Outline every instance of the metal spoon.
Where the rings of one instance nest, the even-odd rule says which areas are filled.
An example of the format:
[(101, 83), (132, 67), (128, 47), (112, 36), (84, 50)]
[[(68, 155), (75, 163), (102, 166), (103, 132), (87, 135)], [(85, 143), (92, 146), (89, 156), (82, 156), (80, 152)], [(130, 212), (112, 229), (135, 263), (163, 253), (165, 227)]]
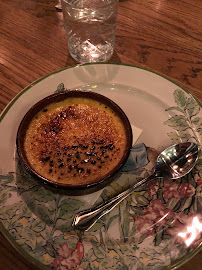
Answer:
[(97, 206), (87, 210), (82, 211), (76, 214), (72, 225), (76, 228), (82, 230), (89, 230), (96, 222), (99, 219), (103, 216), (108, 213), (117, 205), (132, 193), (135, 189), (144, 184), (152, 180), (160, 177), (174, 179), (180, 178), (184, 176), (189, 172), (190, 172), (196, 163), (198, 156), (199, 149), (196, 143), (186, 142), (188, 143), (182, 143), (175, 145), (171, 146), (162, 152), (157, 158), (156, 167), (153, 174), (137, 183), (130, 188), (121, 193), (114, 197), (104, 202)]

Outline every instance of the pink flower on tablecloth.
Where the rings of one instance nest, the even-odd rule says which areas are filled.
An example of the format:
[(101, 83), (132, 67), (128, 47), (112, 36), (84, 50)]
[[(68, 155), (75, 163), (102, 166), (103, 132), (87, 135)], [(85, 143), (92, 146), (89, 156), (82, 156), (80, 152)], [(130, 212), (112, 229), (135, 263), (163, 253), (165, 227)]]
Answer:
[(164, 182), (164, 190), (163, 195), (165, 199), (169, 199), (173, 197), (175, 198), (179, 198), (180, 196), (178, 189), (179, 187), (179, 183), (175, 182), (171, 182), (171, 181), (165, 179)]
[(158, 199), (151, 201), (149, 206), (146, 207), (143, 211), (141, 216), (133, 216), (134, 221), (136, 225), (137, 231), (143, 234), (151, 235), (155, 235), (154, 227), (156, 226), (160, 227), (161, 226), (165, 226), (165, 223), (166, 225), (168, 219), (170, 219), (173, 215), (172, 211), (166, 208), (166, 206)]
[(158, 184), (158, 180), (154, 180), (150, 182), (148, 182), (147, 187), (148, 187), (147, 192), (150, 196), (151, 196), (157, 193), (159, 187)]
[(144, 234), (144, 233), (148, 235), (155, 235), (154, 227), (154, 223), (153, 220), (151, 220), (145, 216), (133, 216), (134, 221), (136, 225), (136, 229), (139, 233)]
[(195, 194), (195, 190), (193, 186), (187, 183), (183, 184), (181, 184), (178, 189), (180, 196), (181, 197), (193, 196)]
[(63, 243), (62, 247), (58, 249), (57, 250), (58, 255), (54, 260), (51, 265), (57, 269), (58, 270), (72, 270), (77, 269), (82, 270), (79, 266), (81, 262), (83, 255), (83, 250), (84, 252), (83, 245), (80, 241), (79, 243), (78, 241), (76, 249), (69, 247), (68, 246), (66, 243)]
[(183, 184), (175, 182), (170, 181), (165, 179), (164, 182), (164, 190), (163, 194), (164, 198), (168, 200), (169, 199), (174, 197), (175, 198), (185, 197), (189, 196), (193, 196), (195, 194), (195, 190), (193, 186), (188, 183)]

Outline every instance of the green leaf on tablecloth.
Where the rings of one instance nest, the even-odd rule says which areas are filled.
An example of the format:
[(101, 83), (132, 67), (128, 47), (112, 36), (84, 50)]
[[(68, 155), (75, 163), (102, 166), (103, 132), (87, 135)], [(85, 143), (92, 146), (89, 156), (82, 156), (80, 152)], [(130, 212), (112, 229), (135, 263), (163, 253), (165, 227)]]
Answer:
[(198, 134), (199, 132), (199, 136), (202, 136), (202, 128), (198, 128), (196, 131), (197, 131)]
[(175, 198), (173, 197), (169, 199), (166, 203), (166, 207), (171, 210), (173, 210), (175, 208), (179, 201), (179, 198)]
[(141, 215), (143, 210), (144, 210), (144, 207), (138, 206), (133, 206), (132, 204), (131, 209), (133, 211), (135, 215)]
[(159, 188), (157, 191), (157, 197), (160, 201), (161, 199), (161, 202), (165, 203), (165, 201), (163, 195), (163, 188)]
[(13, 232), (12, 234), (16, 240), (22, 239), (22, 238), (24, 239), (24, 243), (28, 245), (32, 250), (34, 250), (36, 246), (36, 236), (35, 232), (34, 232), (27, 226), (17, 226), (16, 225), (15, 230), (11, 231)]
[(179, 197), (177, 201), (177, 202), (173, 208), (172, 211), (175, 212), (180, 212), (180, 211), (179, 208), (180, 210), (182, 200), (184, 200), (184, 198), (181, 200)]
[(121, 242), (120, 247), (118, 247), (118, 250), (120, 250), (122, 254), (126, 255), (127, 256), (134, 256), (134, 253), (137, 248), (135, 242), (131, 242), (130, 240), (132, 239), (129, 239), (129, 246), (128, 243), (124, 243), (126, 244), (122, 243)]
[(164, 122), (164, 124), (169, 126), (173, 128), (178, 131), (184, 131), (191, 127), (188, 125), (187, 120), (183, 115), (174, 115), (176, 116), (172, 117), (168, 120)]
[[(192, 204), (190, 208), (190, 212), (192, 213), (201, 214), (202, 210), (202, 201), (201, 197), (195, 197)], [(201, 189), (199, 186), (197, 189), (199, 188), (199, 191), (200, 193)]]
[(164, 240), (168, 239), (166, 240), (173, 238), (173, 236), (164, 232), (163, 237)]
[(201, 214), (202, 212), (202, 201), (201, 197), (197, 197), (197, 206), (196, 213), (197, 213)]
[(13, 182), (13, 175), (14, 174), (10, 173), (7, 175), (0, 175), (0, 185), (1, 183), (0, 190), (0, 204), (2, 205), (12, 196), (13, 192), (16, 192), (17, 190), (18, 189), (14, 186), (10, 185), (9, 184)]
[(128, 241), (129, 232), (130, 228), (130, 223), (131, 219), (129, 217), (125, 216), (124, 219), (124, 220), (121, 226), (122, 227), (123, 237), (124, 242)]
[(73, 229), (72, 228), (73, 215), (71, 215), (70, 219), (68, 216), (67, 220), (58, 219), (55, 224), (55, 228), (59, 231), (65, 232), (69, 232)]
[(152, 196), (147, 192), (147, 188), (145, 193), (144, 191), (144, 197), (150, 201), (152, 200)]
[(141, 244), (148, 236), (146, 233), (144, 234), (142, 234), (138, 241), (138, 244)]
[(174, 107), (170, 107), (165, 110), (166, 111), (170, 111), (170, 110), (174, 111), (178, 111), (184, 114), (184, 110), (179, 107), (178, 107), (172, 106)]
[(85, 254), (86, 261), (87, 259), (88, 262), (92, 261), (91, 262), (96, 260), (97, 257), (95, 255), (92, 248)]
[(92, 245), (98, 245), (99, 241), (94, 233), (92, 233), (88, 231), (89, 232), (84, 232), (86, 233), (81, 236), (82, 241), (84, 241), (92, 243)]
[(73, 212), (65, 212), (64, 210), (60, 210), (58, 218), (58, 222), (60, 219), (62, 223), (69, 221), (67, 220), (73, 218), (75, 214), (75, 212), (71, 213)]
[(52, 238), (53, 226), (50, 225), (50, 226), (46, 224), (46, 226), (45, 230), (44, 230), (40, 232), (40, 236), (47, 241), (47, 239), (48, 239)]
[(28, 190), (29, 194), (31, 194), (32, 198), (32, 200), (36, 200), (36, 201), (45, 203), (50, 201), (55, 200), (55, 194), (50, 191), (42, 187), (36, 186), (35, 186)]
[(8, 200), (10, 196), (9, 197), (8, 188), (6, 192), (3, 187), (1, 188), (0, 189), (0, 204), (2, 205)]
[(43, 247), (48, 254), (52, 257), (55, 258), (57, 255), (57, 253), (52, 243), (51, 242), (47, 242), (47, 244), (43, 246)]
[(149, 248), (145, 250), (147, 251), (145, 252), (146, 251), (141, 252), (140, 256), (139, 257), (144, 264), (144, 268), (142, 269), (148, 270), (162, 268), (163, 265), (164, 267), (164, 257), (162, 257), (162, 254), (158, 252), (153, 248)]
[(68, 213), (75, 214), (75, 211), (79, 210), (84, 204), (85, 203), (81, 201), (73, 198), (68, 198), (64, 200), (63, 200), (60, 205), (60, 211), (59, 218), (63, 219), (65, 214)]
[[(177, 202), (174, 206), (172, 210), (172, 211), (177, 212), (184, 212), (186, 214), (188, 213), (191, 206), (194, 200), (194, 197), (190, 196), (186, 197), (180, 198), (177, 198)], [(172, 197), (171, 201), (173, 199)]]
[(66, 231), (70, 231), (72, 226), (71, 226), (73, 218), (73, 217), (75, 214), (75, 212), (79, 210), (81, 206), (85, 205), (83, 204), (85, 203), (81, 201), (76, 199), (70, 198), (63, 200), (60, 205), (59, 215), (58, 216), (57, 220), (55, 220), (55, 222), (57, 230), (60, 230), (64, 232)]
[(202, 118), (198, 117), (197, 117), (193, 119), (192, 118), (192, 123), (200, 127), (202, 127)]
[(119, 241), (111, 237), (109, 233), (107, 232), (105, 235), (105, 244), (107, 248), (108, 249), (110, 250), (115, 249), (113, 248), (117, 246)]
[(82, 261), (80, 265), (80, 268), (83, 269), (87, 270), (91, 270), (90, 266), (88, 261)]
[(10, 172), (10, 173), (6, 175), (1, 175), (0, 173), (0, 183), (5, 185), (6, 184), (12, 183), (14, 179), (13, 175), (14, 174)]
[(12, 220), (13, 217), (16, 216), (16, 213), (20, 207), (22, 203), (23, 202), (20, 202), (16, 203), (12, 205), (4, 206), (0, 208), (0, 218), (3, 220), (10, 220), (8, 221)]
[(109, 228), (111, 224), (115, 219), (119, 217), (119, 215), (112, 215), (114, 216), (110, 217), (106, 225), (106, 229), (110, 229)]
[(100, 245), (101, 246), (93, 246), (93, 250), (94, 254), (97, 258), (102, 259), (106, 257), (106, 252), (104, 248)]
[(36, 232), (40, 232), (44, 230), (46, 226), (46, 224), (39, 219), (35, 219), (32, 223), (31, 225), (31, 229)]
[(177, 89), (175, 90), (173, 96), (174, 94), (174, 99), (177, 105), (181, 107), (182, 108), (184, 108), (186, 103), (186, 97), (184, 93), (185, 92), (179, 89)]
[(182, 132), (171, 132), (169, 133), (168, 134), (168, 135), (172, 141), (174, 145), (175, 144), (181, 143), (183, 142), (187, 142), (191, 137), (192, 136), (188, 133)]
[(116, 261), (114, 265), (115, 265), (115, 267), (115, 269), (114, 267), (112, 264), (111, 266), (112, 268), (110, 269), (113, 269), (114, 268), (115, 270), (128, 270), (128, 269), (127, 265), (124, 265), (121, 261), (117, 259), (117, 263)]
[(21, 246), (25, 244), (25, 239), (23, 238), (19, 239), (16, 239), (16, 242)]
[(145, 206), (149, 205), (150, 202), (149, 201), (146, 197), (140, 194), (137, 194), (135, 197), (135, 198), (137, 202), (140, 206)]
[(32, 216), (32, 212), (30, 210), (27, 205), (22, 202), (20, 205), (19, 210), (19, 216), (29, 218)]
[(190, 117), (192, 117), (198, 114), (200, 110), (200, 107), (196, 100), (192, 98), (188, 98), (186, 101), (186, 105), (184, 106), (186, 106), (186, 110), (187, 110)]
[(143, 265), (139, 262), (139, 264), (137, 266), (136, 270), (144, 270), (144, 269)]
[(36, 209), (39, 216), (42, 221), (49, 225), (54, 224), (54, 212), (53, 210), (48, 208), (49, 207), (43, 207), (43, 206), (36, 203), (36, 208), (38, 209)]
[(118, 184), (119, 183), (113, 182), (109, 185), (117, 192), (121, 192), (123, 189), (123, 187)]
[(100, 218), (89, 230), (91, 232), (95, 232), (99, 230), (104, 226), (105, 226), (106, 223), (105, 222), (104, 223), (102, 219), (107, 217), (105, 215), (104, 218), (103, 216), (101, 220)]
[(163, 235), (164, 233), (162, 229), (159, 231), (157, 231), (155, 236), (154, 243), (155, 246), (159, 246), (163, 239)]

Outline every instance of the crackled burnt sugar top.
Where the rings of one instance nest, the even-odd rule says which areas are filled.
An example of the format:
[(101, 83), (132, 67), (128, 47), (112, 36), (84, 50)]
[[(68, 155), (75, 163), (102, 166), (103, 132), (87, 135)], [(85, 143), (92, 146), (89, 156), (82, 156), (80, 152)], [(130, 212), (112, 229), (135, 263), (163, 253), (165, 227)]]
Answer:
[(63, 101), (51, 104), (46, 107), (36, 114), (30, 124), (27, 130), (24, 143), (24, 148), (29, 162), (34, 170), (42, 176), (52, 181), (71, 185), (78, 184), (82, 184), (96, 182), (96, 179), (103, 177), (109, 173), (119, 162), (124, 153), (126, 145), (126, 134), (124, 126), (119, 117), (107, 106), (95, 100), (87, 98), (75, 98), (71, 97)]

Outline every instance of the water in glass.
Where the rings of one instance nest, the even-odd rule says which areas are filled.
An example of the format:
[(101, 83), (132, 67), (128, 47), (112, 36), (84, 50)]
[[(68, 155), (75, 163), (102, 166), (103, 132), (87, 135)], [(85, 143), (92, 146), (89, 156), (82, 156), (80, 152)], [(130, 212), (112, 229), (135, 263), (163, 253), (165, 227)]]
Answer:
[(109, 59), (113, 53), (114, 48), (115, 36), (116, 21), (118, 6), (118, 0), (63, 0), (62, 2), (63, 6), (63, 10), (65, 26), (67, 32), (68, 40), (69, 51), (72, 57), (76, 60), (81, 63), (92, 62), (100, 62), (105, 61)]

